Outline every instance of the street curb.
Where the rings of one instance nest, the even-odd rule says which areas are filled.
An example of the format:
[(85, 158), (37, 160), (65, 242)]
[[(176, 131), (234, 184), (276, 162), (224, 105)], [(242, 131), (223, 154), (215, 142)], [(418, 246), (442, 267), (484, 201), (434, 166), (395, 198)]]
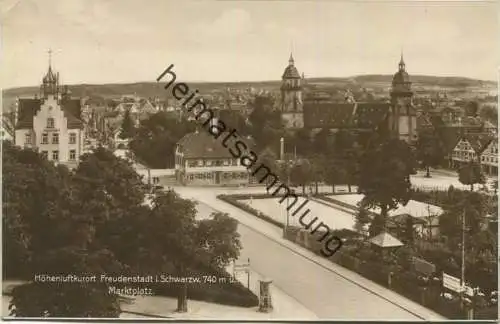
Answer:
[[(300, 252), (281, 242), (272, 237), (265, 234), (252, 227), (237, 220), (240, 224), (269, 239), (275, 242), (291, 251), (296, 254), (301, 256), (310, 261), (329, 271), (334, 273), (346, 280), (381, 298), (398, 307), (419, 318), (423, 320), (431, 320), (399, 304), (369, 288), (357, 282), (353, 279), (349, 278), (337, 271), (319, 262), (306, 254), (312, 253), (312, 252), (302, 247), (291, 242), (288, 244), (294, 244), (294, 247), (298, 247), (301, 252)], [(448, 320), (445, 317), (433, 311), (429, 310), (430, 311), (442, 318), (442, 320)], [(223, 212), (208, 204), (203, 202), (203, 203), (220, 212)], [(342, 270), (351, 272), (354, 274), (358, 275), (358, 274), (342, 267)], [(333, 265), (340, 267), (342, 266), (333, 263)], [(399, 295), (402, 298), (407, 299), (405, 296)], [(381, 285), (380, 288), (383, 289), (388, 289), (382, 286)], [(380, 286), (373, 282), (370, 282), (374, 285)], [(233, 206), (229, 204), (231, 206), (236, 208), (238, 207)], [(225, 202), (217, 198), (219, 200), (225, 203)], [(414, 301), (408, 300), (412, 303)], [(270, 224), (266, 222), (266, 224), (272, 225)], [(244, 212), (243, 210), (240, 211)], [(253, 215), (250, 216), (254, 217)]]

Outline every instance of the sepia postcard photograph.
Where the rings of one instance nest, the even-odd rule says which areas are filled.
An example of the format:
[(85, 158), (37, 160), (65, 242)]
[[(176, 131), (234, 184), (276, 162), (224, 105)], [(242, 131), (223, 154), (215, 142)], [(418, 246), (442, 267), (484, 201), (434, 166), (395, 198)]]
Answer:
[(405, 321), (498, 320), (498, 89), (500, 53), (500, 4), (496, 1), (392, 1), (226, 0), (0, 0), (2, 256), (2, 320), (134, 321), (247, 321)]

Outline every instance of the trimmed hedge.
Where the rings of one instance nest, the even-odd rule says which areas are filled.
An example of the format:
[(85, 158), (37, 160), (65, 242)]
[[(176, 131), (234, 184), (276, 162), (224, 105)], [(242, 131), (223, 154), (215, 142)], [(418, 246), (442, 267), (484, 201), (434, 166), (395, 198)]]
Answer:
[[(226, 202), (247, 212), (259, 218), (279, 227), (284, 229), (284, 224), (277, 221), (271, 217), (237, 200), (244, 199), (250, 199), (246, 197), (249, 195), (226, 195), (222, 194), (217, 196), (217, 198)], [(257, 198), (253, 195), (252, 197), (257, 199), (273, 197), (271, 194), (269, 197), (261, 197)]]
[[(188, 299), (216, 303), (230, 306), (249, 307), (253, 307), (258, 306), (259, 302), (258, 297), (238, 281), (230, 283), (228, 275), (226, 283), (212, 283), (188, 284), (188, 291), (187, 293)], [(177, 297), (179, 284), (173, 283), (165, 283), (161, 284), (157, 284), (152, 287), (156, 295), (171, 297)]]
[[(200, 283), (187, 283), (187, 295), (188, 299), (208, 302), (231, 306), (246, 307), (253, 307), (258, 306), (259, 302), (258, 298), (253, 292), (236, 280), (232, 279), (231, 275), (224, 271), (217, 271), (206, 269), (203, 271), (200, 268), (188, 270), (184, 276), (176, 275), (175, 272), (163, 274), (166, 276), (170, 274), (173, 277), (187, 277), (200, 278)], [(179, 289), (184, 284), (172, 282), (164, 283), (158, 281), (153, 283), (142, 283), (133, 285), (142, 288), (152, 288), (153, 295), (160, 296), (177, 298)], [(203, 276), (216, 277), (216, 282), (205, 282)], [(224, 282), (219, 282), (219, 278), (225, 278)], [(122, 285), (127, 287), (127, 284)]]

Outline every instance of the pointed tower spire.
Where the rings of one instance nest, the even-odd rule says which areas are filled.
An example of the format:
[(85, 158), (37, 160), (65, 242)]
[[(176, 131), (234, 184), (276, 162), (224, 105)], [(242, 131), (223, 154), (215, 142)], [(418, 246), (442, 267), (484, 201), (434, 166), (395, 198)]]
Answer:
[(405, 69), (405, 64), (403, 56), (403, 50), (401, 50), (399, 66), (399, 70), (402, 71), (406, 70)]
[(289, 61), (289, 65), (294, 65), (294, 60), (292, 52), (291, 51)]
[(51, 67), (51, 60), (52, 50), (50, 49), (48, 50), (49, 58), (49, 70)]

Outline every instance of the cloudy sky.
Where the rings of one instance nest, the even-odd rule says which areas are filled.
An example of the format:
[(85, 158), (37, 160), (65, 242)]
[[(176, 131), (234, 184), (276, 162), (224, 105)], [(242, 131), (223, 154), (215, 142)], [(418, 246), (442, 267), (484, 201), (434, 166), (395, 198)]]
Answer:
[(173, 63), (179, 79), (190, 81), (234, 81), (275, 80), (280, 78), (292, 49), (299, 71), (310, 77), (328, 76), (342, 77), (360, 74), (387, 74), (395, 72), (402, 48), (409, 73), (448, 76), (461, 76), (492, 80), (497, 80), (499, 62), (498, 5), (494, 2), (407, 2), (337, 1), (230, 1), (117, 0), (1, 0), (1, 41), (2, 87), (38, 85), (47, 68), (49, 47), (53, 50), (52, 64), (61, 74), (64, 84), (153, 81), (169, 64)]

